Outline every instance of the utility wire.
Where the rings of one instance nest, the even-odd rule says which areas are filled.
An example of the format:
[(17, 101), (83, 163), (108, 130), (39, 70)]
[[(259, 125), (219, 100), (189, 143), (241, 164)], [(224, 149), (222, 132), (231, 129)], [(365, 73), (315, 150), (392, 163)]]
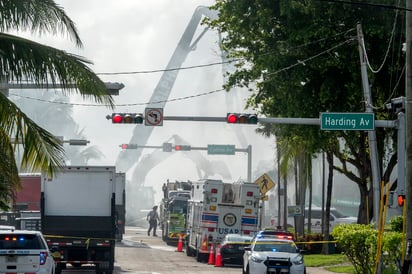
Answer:
[(100, 75), (120, 75), (141, 74), (149, 74), (153, 73), (164, 72), (180, 70), (185, 70), (199, 68), (208, 67), (212, 66), (219, 65), (236, 62), (237, 61), (241, 59), (231, 59), (233, 60), (205, 64), (176, 68), (163, 69), (151, 70), (136, 71), (116, 72), (100, 72), (95, 74)]
[[(155, 101), (143, 103), (136, 103), (118, 104), (113, 105), (116, 107), (132, 106), (143, 105), (149, 105), (169, 102), (185, 100), (189, 99), (208, 95), (220, 92), (226, 90), (224, 89), (218, 89), (210, 91), (209, 91), (193, 95), (164, 100)], [(39, 98), (35, 98), (27, 96), (17, 95), (19, 94), (10, 93), (11, 96), (19, 97), (21, 98), (38, 101), (42, 102), (58, 104), (65, 105), (84, 106), (93, 107), (106, 107), (111, 105), (105, 104), (98, 104), (76, 103), (46, 100)]]
[[(237, 58), (225, 61), (211, 63), (191, 66), (174, 68), (164, 69), (147, 70), (135, 71), (111, 72), (97, 72), (96, 75), (123, 75), (142, 74), (146, 74), (166, 72), (171, 71), (184, 70), (200, 68), (214, 66), (219, 65), (228, 64), (240, 61), (246, 58)], [(351, 32), (357, 29), (354, 28), (351, 28), (351, 29), (343, 31), (334, 35), (316, 40), (296, 46), (292, 47), (286, 50), (293, 50), (306, 47), (310, 45), (319, 44), (317, 43), (323, 42), (329, 39), (344, 35), (346, 35)], [(265, 56), (269, 55), (276, 54), (276, 52), (266, 52), (257, 56)]]
[(382, 63), (378, 69), (374, 70), (371, 65), (369, 60), (368, 57), (365, 45), (365, 41), (362, 39), (361, 43), (361, 47), (363, 52), (365, 56), (366, 62), (371, 72), (375, 73), (375, 74), (379, 72), (383, 67), (389, 54), (390, 49), (391, 47), (395, 32), (397, 19), (398, 17), (399, 12), (397, 11), (395, 15), (393, 26), (391, 33), (390, 39), (389, 40), (387, 49), (383, 60)]
[[(172, 99), (141, 103), (115, 104), (115, 107), (133, 106), (142, 105), (150, 105), (154, 104), (185, 100), (189, 99), (208, 95), (220, 92), (226, 90), (223, 88), (188, 96), (180, 97)], [(294, 64), (271, 73), (267, 74), (267, 76), (273, 75), (293, 68), (299, 65), (303, 65), (307, 62), (312, 60), (337, 48), (345, 45), (354, 40), (355, 39), (351, 38), (336, 45), (330, 48), (308, 58), (302, 61), (299, 60)], [(195, 66), (180, 68), (175, 68), (163, 70), (142, 71), (126, 72), (100, 73), (96, 74), (126, 74), (149, 73), (162, 72), (171, 70), (192, 69), (194, 68), (211, 66), (220, 64), (234, 62), (241, 59), (236, 59), (229, 61)], [(99, 107), (106, 107), (109, 105), (103, 104), (92, 104), (60, 102), (53, 101), (36, 98), (10, 93), (11, 96), (19, 97), (25, 99), (38, 101), (57, 104), (70, 105), (82, 106)], [(340, 33), (341, 34), (346, 34), (354, 29), (350, 29), (350, 30)], [(323, 38), (318, 40), (318, 42), (325, 40), (327, 38)], [(308, 44), (314, 44), (312, 42)]]

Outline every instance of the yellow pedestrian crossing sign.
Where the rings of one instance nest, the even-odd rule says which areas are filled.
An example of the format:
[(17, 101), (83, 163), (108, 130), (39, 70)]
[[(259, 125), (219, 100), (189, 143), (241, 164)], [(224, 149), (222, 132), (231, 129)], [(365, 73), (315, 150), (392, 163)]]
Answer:
[(275, 186), (275, 184), (271, 178), (270, 177), (270, 176), (265, 173), (259, 177), (259, 178), (254, 182), (260, 186), (260, 190), (261, 194), (265, 194), (271, 189)]

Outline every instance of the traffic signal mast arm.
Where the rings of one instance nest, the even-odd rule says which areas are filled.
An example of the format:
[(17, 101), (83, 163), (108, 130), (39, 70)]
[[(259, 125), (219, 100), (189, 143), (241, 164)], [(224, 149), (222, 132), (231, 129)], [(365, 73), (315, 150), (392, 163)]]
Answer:
[[(288, 118), (276, 117), (256, 117), (256, 123), (260, 123), (265, 124), (265, 123), (274, 124), (289, 124), (312, 125), (321, 125), (321, 118), (294, 118), (286, 117)], [(224, 122), (229, 123), (228, 120), (229, 113), (226, 117), (197, 116), (163, 116), (163, 120), (170, 121), (185, 121), (208, 122)], [(397, 124), (396, 120), (375, 120), (375, 127), (390, 128), (396, 128)], [(117, 115), (134, 114), (132, 113), (113, 113), (112, 115), (108, 115), (105, 117), (109, 120), (112, 120), (112, 123), (125, 123), (123, 122), (113, 121), (113, 118)], [(142, 123), (144, 118), (141, 113), (133, 113), (138, 115), (138, 123)], [(238, 115), (243, 115), (238, 113), (232, 113)], [(252, 124), (250, 123), (240, 123), (243, 124)], [(244, 114), (247, 115), (252, 115), (250, 114)], [(234, 123), (239, 123), (238, 121)]]
[[(281, 124), (290, 124), (313, 125), (320, 125), (320, 118), (287, 118), (275, 117), (277, 118), (269, 117), (257, 117), (257, 123)], [(162, 120), (179, 121), (188, 121), (209, 122), (227, 122), (227, 117), (218, 117), (196, 116), (164, 116)], [(375, 127), (392, 128), (396, 128), (396, 120), (375, 120)]]

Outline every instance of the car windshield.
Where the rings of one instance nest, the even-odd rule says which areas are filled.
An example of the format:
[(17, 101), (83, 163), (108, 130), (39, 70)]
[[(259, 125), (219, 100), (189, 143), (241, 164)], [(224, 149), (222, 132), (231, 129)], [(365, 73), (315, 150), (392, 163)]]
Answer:
[(285, 242), (265, 241), (258, 241), (254, 244), (253, 251), (274, 252), (280, 252), (295, 253), (297, 252), (296, 248), (294, 244), (289, 242)]
[(43, 249), (45, 248), (39, 238), (34, 234), (1, 234), (0, 237), (0, 249)]
[(344, 218), (349, 217), (340, 212), (334, 209), (331, 209), (331, 213), (337, 218)]

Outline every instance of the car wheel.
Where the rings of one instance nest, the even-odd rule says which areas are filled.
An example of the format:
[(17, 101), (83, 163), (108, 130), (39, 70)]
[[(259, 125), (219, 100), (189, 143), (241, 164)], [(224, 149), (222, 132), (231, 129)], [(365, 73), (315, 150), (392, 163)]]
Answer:
[(55, 274), (61, 274), (62, 272), (62, 265), (60, 264), (56, 264), (55, 269)]
[(201, 253), (197, 251), (196, 252), (196, 258), (197, 262), (201, 262), (202, 260)]

